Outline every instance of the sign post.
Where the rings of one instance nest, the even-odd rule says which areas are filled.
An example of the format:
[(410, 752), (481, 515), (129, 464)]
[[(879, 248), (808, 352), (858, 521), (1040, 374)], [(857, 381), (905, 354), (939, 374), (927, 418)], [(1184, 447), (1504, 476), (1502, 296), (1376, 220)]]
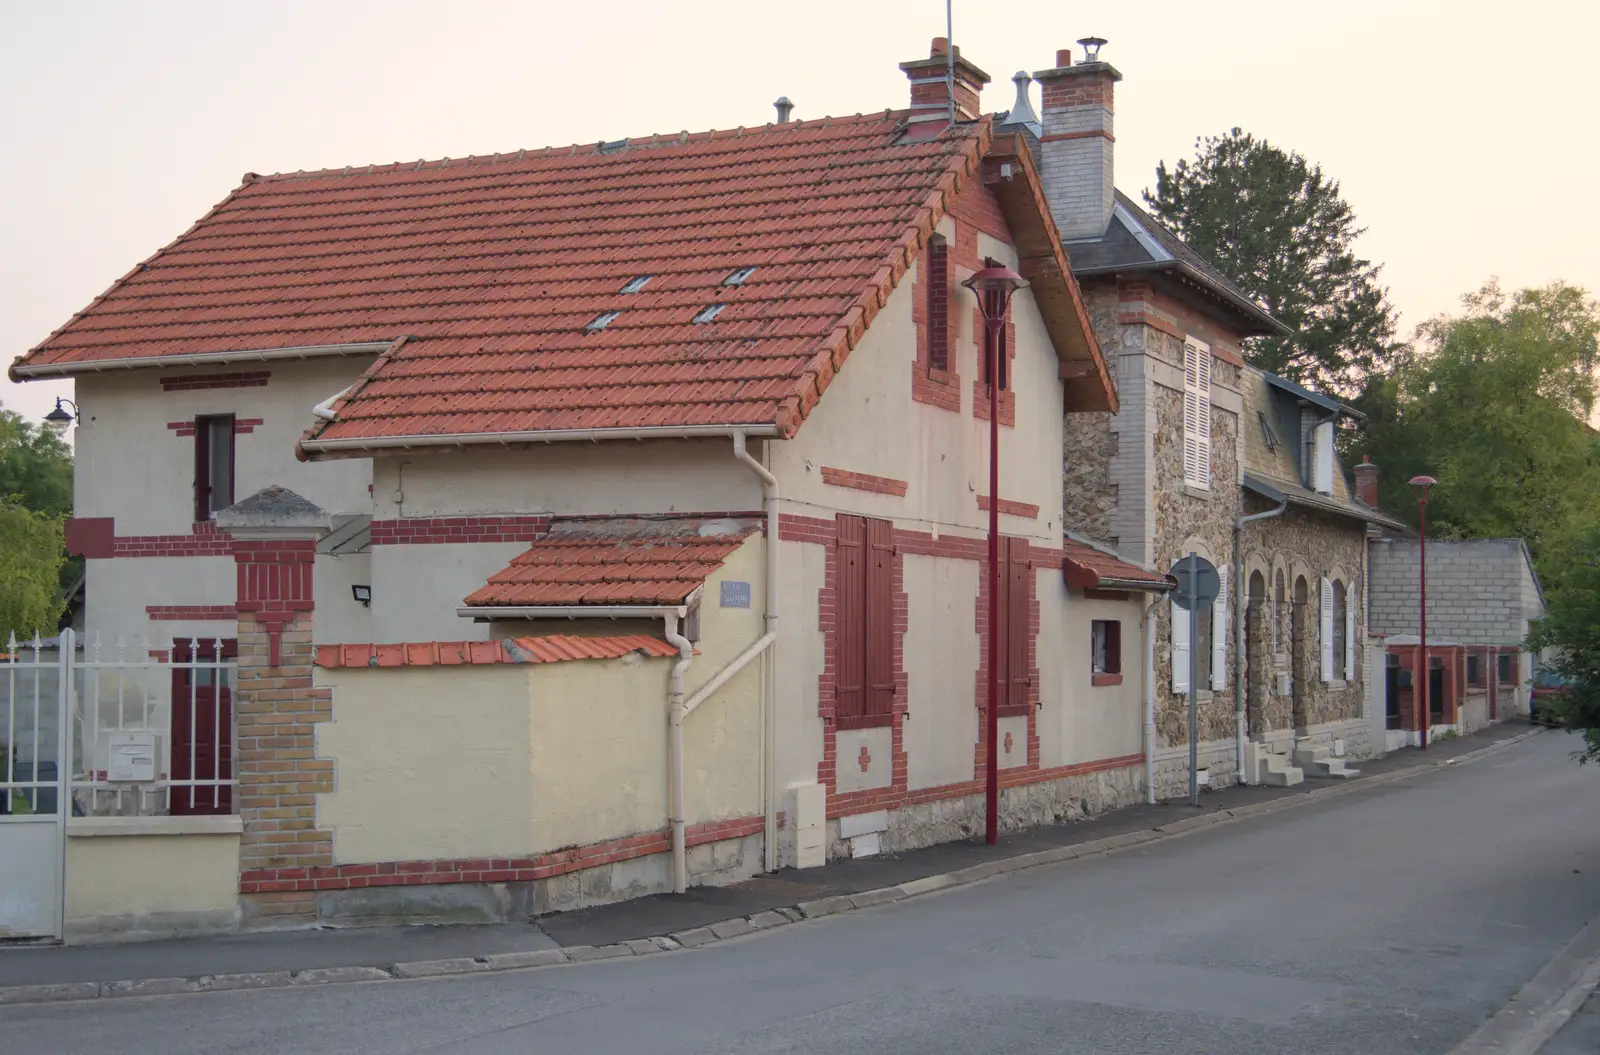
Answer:
[(1174, 565), (1169, 573), (1177, 579), (1178, 587), (1171, 594), (1172, 604), (1190, 613), (1187, 648), (1189, 669), (1187, 673), (1189, 775), (1189, 801), (1192, 806), (1199, 807), (1197, 685), (1196, 614), (1215, 601), (1220, 591), (1220, 579), (1217, 569), (1211, 562), (1192, 551)]

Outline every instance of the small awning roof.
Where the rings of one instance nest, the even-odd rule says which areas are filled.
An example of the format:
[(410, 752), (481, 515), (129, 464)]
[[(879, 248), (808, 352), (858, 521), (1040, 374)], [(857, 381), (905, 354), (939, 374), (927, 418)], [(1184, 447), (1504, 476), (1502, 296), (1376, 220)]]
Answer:
[(1148, 570), (1119, 558), (1107, 550), (1084, 541), (1068, 538), (1064, 543), (1063, 566), (1064, 577), (1068, 585), (1080, 589), (1132, 590), (1164, 592), (1171, 589), (1176, 584), (1163, 574)]

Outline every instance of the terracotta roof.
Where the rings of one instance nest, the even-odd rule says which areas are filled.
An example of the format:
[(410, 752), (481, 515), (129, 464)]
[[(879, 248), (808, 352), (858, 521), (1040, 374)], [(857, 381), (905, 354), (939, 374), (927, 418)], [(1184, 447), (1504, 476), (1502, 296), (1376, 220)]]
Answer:
[(463, 601), (468, 607), (532, 607), (586, 605), (680, 605), (757, 529), (753, 527), (738, 533), (712, 535), (643, 533), (620, 535), (579, 532), (552, 535), (534, 544)]
[[(389, 343), (335, 408), (337, 421), (316, 423), (305, 440), (308, 451), (410, 436), (446, 437), (594, 429), (734, 427), (792, 436), (905, 271), (957, 192), (979, 178), (992, 133), (988, 118), (923, 142), (901, 142), (905, 112), (872, 115), (473, 158), (259, 177), (254, 175), (182, 236), (133, 271), (17, 363), (31, 374), (53, 366), (292, 348), (326, 352)], [(1071, 276), (1044, 274), (1039, 293), (1066, 303), (1050, 333), (1063, 357), (1102, 362)], [(1036, 191), (1036, 179), (995, 190), (1000, 200)], [(725, 306), (709, 322), (692, 321), (719, 303)]]
[(1081, 589), (1164, 590), (1171, 588), (1172, 582), (1164, 575), (1122, 560), (1092, 545), (1069, 538), (1065, 540), (1063, 566), (1065, 579), (1069, 585)]
[(644, 635), (624, 635), (601, 637), (554, 635), (495, 641), (431, 642), (392, 644), (345, 644), (316, 646), (315, 665), (326, 668), (494, 664), (532, 664), (589, 659), (615, 659), (636, 651), (654, 657), (674, 657), (678, 650), (663, 640)]

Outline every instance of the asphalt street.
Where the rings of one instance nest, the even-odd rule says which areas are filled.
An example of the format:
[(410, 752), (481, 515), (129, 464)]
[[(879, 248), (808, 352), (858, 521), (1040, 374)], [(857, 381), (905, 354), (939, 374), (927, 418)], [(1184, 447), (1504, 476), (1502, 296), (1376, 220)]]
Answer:
[(1304, 808), (1212, 828), (1122, 854), (1015, 873), (973, 886), (671, 955), (458, 978), (0, 1008), (0, 1050), (8, 1052), (187, 1053), (629, 1053), (1084, 1053), (1446, 1053), (1497, 1010), (1600, 910), (1600, 770), (1570, 762), (1568, 737), (1550, 733), (1457, 767)]

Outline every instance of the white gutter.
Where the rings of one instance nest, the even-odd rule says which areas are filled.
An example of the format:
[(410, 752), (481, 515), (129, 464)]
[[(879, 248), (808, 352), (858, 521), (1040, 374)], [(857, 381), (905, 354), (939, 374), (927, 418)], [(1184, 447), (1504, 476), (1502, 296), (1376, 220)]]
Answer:
[(1290, 501), (1285, 497), (1275, 509), (1240, 517), (1235, 524), (1234, 539), (1235, 640), (1236, 769), (1236, 780), (1242, 785), (1246, 778), (1244, 756), (1247, 727), (1245, 704), (1245, 619), (1247, 611), (1247, 602), (1242, 545), (1242, 528), (1246, 523), (1281, 516), (1286, 510)]
[(394, 340), (268, 349), (181, 354), (23, 365), (14, 364), (10, 371), (14, 378), (35, 378), (65, 376), (114, 370), (182, 366), (194, 366), (342, 355), (380, 354), (393, 346)]
[(1169, 598), (1169, 593), (1157, 596), (1145, 609), (1142, 616), (1142, 623), (1145, 645), (1145, 667), (1143, 713), (1144, 735), (1144, 764), (1147, 789), (1146, 802), (1153, 805), (1157, 802), (1154, 778), (1154, 750), (1156, 739), (1155, 706), (1155, 657), (1154, 646), (1155, 632), (1153, 613), (1158, 605)]
[[(769, 873), (777, 869), (777, 792), (774, 786), (776, 775), (776, 693), (779, 682), (776, 648), (767, 654), (766, 679), (762, 710), (762, 752), (761, 767), (764, 826), (764, 867)], [(779, 628), (777, 597), (779, 586), (779, 483), (775, 475), (746, 451), (746, 431), (734, 431), (733, 436), (735, 456), (760, 478), (764, 487), (767, 509), (765, 599), (765, 642), (776, 641)], [(771, 434), (751, 430), (752, 434)]]
[(638, 618), (655, 619), (670, 615), (679, 618), (685, 618), (700, 592), (697, 588), (682, 605), (670, 606), (591, 605), (559, 606), (463, 606), (457, 608), (457, 616), (465, 618), (495, 619), (588, 618)]
[(337, 416), (332, 409), (332, 405), (347, 394), (355, 386), (351, 385), (346, 387), (324, 401), (315, 405), (312, 409), (313, 416), (329, 422), (337, 420)]
[(674, 893), (686, 893), (687, 883), (683, 733), (683, 724), (686, 714), (684, 695), (684, 676), (693, 659), (693, 647), (690, 641), (678, 633), (678, 615), (666, 614), (664, 618), (666, 640), (678, 648), (679, 655), (670, 672), (668, 695), (669, 725), (669, 815), (672, 843), (672, 878)]
[(778, 431), (775, 425), (759, 425), (732, 427), (724, 425), (630, 428), (609, 428), (511, 431), (505, 432), (398, 436), (394, 437), (356, 437), (304, 440), (300, 444), (301, 449), (313, 453), (329, 453), (393, 448), (442, 447), (492, 444), (500, 445), (578, 441), (677, 439), (734, 437), (739, 444), (744, 436), (776, 436)]

